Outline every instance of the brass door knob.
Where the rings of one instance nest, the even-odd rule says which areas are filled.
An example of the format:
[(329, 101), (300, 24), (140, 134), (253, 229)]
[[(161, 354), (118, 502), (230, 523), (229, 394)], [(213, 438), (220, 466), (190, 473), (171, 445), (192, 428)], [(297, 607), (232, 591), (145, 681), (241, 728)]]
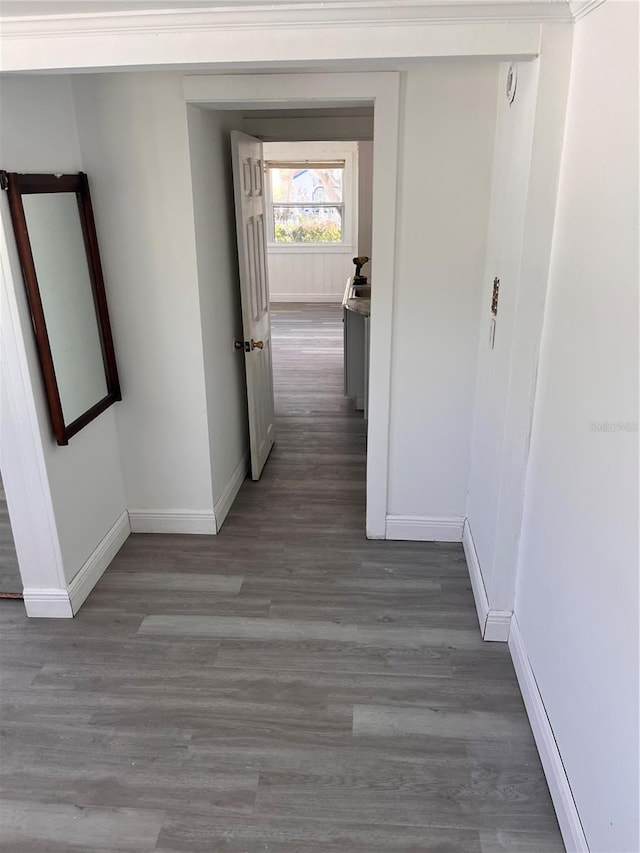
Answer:
[(261, 350), (264, 348), (264, 342), (262, 341), (256, 341), (253, 339), (251, 339), (251, 350), (253, 350), (257, 348)]

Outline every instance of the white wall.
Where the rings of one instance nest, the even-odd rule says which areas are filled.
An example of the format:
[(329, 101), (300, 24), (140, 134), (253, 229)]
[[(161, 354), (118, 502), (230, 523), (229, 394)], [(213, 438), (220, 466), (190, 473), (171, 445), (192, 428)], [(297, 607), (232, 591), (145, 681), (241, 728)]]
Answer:
[[(483, 292), (474, 421), (471, 446), (472, 461), (467, 508), (465, 544), (483, 637), (506, 641), (514, 602), (517, 560), (540, 340), (549, 268), (570, 69), (572, 25), (560, 24), (544, 28), (542, 55), (532, 64), (519, 63), (515, 102), (509, 107), (505, 97), (507, 65), (502, 66), (498, 92), (498, 113), (491, 218)], [(494, 349), (489, 346), (491, 290), (494, 277), (501, 279)]]
[[(25, 588), (64, 588), (76, 575), (92, 552), (126, 509), (115, 417), (119, 403), (110, 408), (71, 439), (69, 446), (59, 447), (53, 439), (5, 194), (1, 193), (2, 224), (6, 240), (6, 253), (2, 260), (7, 291), (3, 311), (3, 335), (11, 323), (25, 352), (28, 366), (20, 387), (3, 390), (15, 398), (3, 404), (2, 464), (10, 512), (12, 517)], [(36, 172), (77, 172), (85, 166), (80, 152), (70, 83), (67, 77), (28, 77), (24, 78), (3, 78), (0, 85), (0, 156), (3, 168), (9, 171)], [(29, 405), (32, 387), (39, 428), (28, 456), (21, 456), (17, 444), (24, 435), (24, 427), (6, 421), (14, 416), (22, 416), (21, 406)], [(27, 471), (39, 457), (44, 460), (48, 482), (39, 484), (40, 499), (16, 480), (29, 476)], [(49, 548), (38, 556), (33, 543), (49, 528)], [(55, 529), (51, 528), (46, 516), (46, 503), (53, 509)], [(32, 538), (26, 551), (21, 530)], [(106, 279), (107, 299), (112, 305), (108, 275)], [(18, 392), (23, 402), (14, 409)]]
[(264, 144), (264, 160), (345, 159), (347, 166), (345, 173), (344, 196), (350, 216), (345, 217), (345, 244), (341, 246), (324, 246), (319, 248), (279, 246), (267, 245), (270, 299), (274, 302), (283, 301), (327, 301), (340, 302), (343, 297), (346, 280), (354, 271), (352, 260), (357, 247), (358, 231), (358, 145), (353, 142), (273, 142)]
[(153, 73), (100, 75), (75, 78), (74, 84), (80, 140), (85, 164), (94, 188), (94, 210), (109, 293), (115, 346), (118, 356), (123, 396), (117, 415), (128, 509), (158, 519), (182, 516), (195, 520), (201, 513), (204, 529), (214, 532), (213, 497), (192, 189), (186, 110), (179, 73)]
[[(516, 602), (517, 621), (576, 803), (592, 853), (631, 853), (640, 849), (638, 824), (638, 478), (638, 10), (636, 4), (606, 3), (576, 24), (567, 125), (528, 474)], [(632, 424), (631, 429), (597, 430), (597, 424)]]
[(374, 149), (372, 141), (360, 141), (358, 145), (358, 237), (354, 255), (363, 255), (371, 258), (370, 264), (365, 271), (367, 275), (372, 275), (372, 202), (373, 172), (373, 163)]
[[(497, 97), (497, 116), (490, 228), (487, 246), (487, 257), (482, 285), (482, 303), (477, 364), (474, 421), (471, 439), (471, 466), (467, 507), (467, 515), (486, 589), (491, 592), (501, 484), (500, 472), (506, 452), (505, 420), (509, 385), (509, 377), (520, 280), (520, 271), (530, 173), (533, 130), (538, 82), (538, 62), (517, 64), (518, 81), (515, 100), (510, 105), (506, 96), (506, 85), (509, 63), (501, 64)], [(490, 344), (492, 284), (495, 276), (500, 279), (498, 307), (493, 348)]]
[(325, 110), (318, 116), (294, 114), (287, 116), (278, 115), (266, 117), (264, 115), (254, 116), (249, 112), (244, 115), (243, 132), (257, 137), (266, 142), (277, 141), (346, 141), (371, 140), (373, 136), (373, 110), (370, 115), (349, 115), (339, 114), (327, 115)]
[(233, 345), (235, 339), (243, 340), (229, 130), (241, 128), (242, 120), (238, 113), (204, 110), (188, 106), (188, 118), (201, 318), (214, 504), (218, 529), (235, 494), (224, 500), (225, 494), (239, 485), (247, 467), (248, 440), (247, 401), (243, 351), (235, 351)]
[(433, 64), (404, 74), (401, 111), (400, 182), (398, 199), (396, 285), (393, 324), (392, 393), (391, 398), (389, 516), (463, 518), (469, 472), (469, 439), (472, 417), (479, 316), (489, 214), (496, 107), (497, 63), (477, 61), (461, 64)]

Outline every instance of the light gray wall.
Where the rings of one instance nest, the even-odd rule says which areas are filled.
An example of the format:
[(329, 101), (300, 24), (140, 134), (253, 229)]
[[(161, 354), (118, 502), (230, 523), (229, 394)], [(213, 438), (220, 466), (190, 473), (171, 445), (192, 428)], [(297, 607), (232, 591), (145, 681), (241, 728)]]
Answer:
[(117, 415), (128, 509), (139, 511), (214, 512), (209, 443), (209, 430), (187, 118), (179, 74), (156, 72), (135, 74), (123, 73), (78, 77), (74, 81), (80, 139), (86, 168), (94, 186), (94, 207), (105, 272), (109, 284), (114, 337), (120, 365), (123, 399)]
[(434, 64), (403, 74), (400, 141), (400, 184), (398, 196), (396, 283), (393, 326), (392, 391), (390, 422), (390, 469), (389, 514), (419, 517), (464, 517), (470, 462), (469, 449), (473, 407), (478, 328), (489, 213), (496, 110), (497, 63), (477, 61), (461, 63)]
[(230, 129), (241, 129), (242, 117), (236, 113), (208, 111), (189, 106), (187, 110), (190, 149), (199, 290), (214, 505), (221, 499), (238, 465), (242, 465), (248, 451), (247, 399), (243, 351), (233, 351), (234, 339), (243, 340), (230, 145)]
[(348, 141), (371, 140), (373, 136), (373, 116), (355, 116), (341, 115), (316, 117), (307, 115), (268, 117), (254, 117), (250, 112), (245, 114), (243, 125), (243, 132), (260, 138), (264, 141)]
[(515, 614), (591, 850), (633, 853), (640, 849), (638, 798), (638, 645), (638, 247), (638, 5), (608, 2), (576, 23), (567, 123), (528, 473)]
[[(372, 141), (363, 141), (358, 143), (358, 238), (355, 254), (372, 257), (372, 187), (374, 146)], [(373, 258), (372, 261), (365, 271), (367, 275), (371, 274)]]
[[(537, 63), (519, 63), (517, 93), (513, 103), (509, 105), (505, 93), (509, 62), (500, 67), (500, 82), (497, 93), (497, 121), (491, 215), (486, 264), (482, 285), (482, 297), (473, 429), (471, 437), (471, 463), (467, 513), (485, 585), (491, 602), (501, 485), (500, 470), (509, 454), (505, 425), (518, 297), (527, 197), (529, 186), (533, 131), (538, 79)], [(500, 280), (498, 307), (492, 348), (490, 343), (492, 284), (495, 276)], [(539, 330), (527, 330), (528, 334), (539, 335)]]
[[(26, 300), (5, 193), (1, 193), (2, 223), (11, 252), (5, 268), (9, 273), (7, 286), (13, 289), (20, 310), (22, 331), (36, 403), (40, 434), (64, 572), (67, 582), (71, 580), (126, 508), (115, 417), (119, 403), (110, 408), (71, 439), (69, 446), (59, 447), (53, 438)], [(77, 172), (86, 167), (80, 151), (70, 82), (67, 77), (35, 77), (3, 78), (0, 82), (0, 158), (3, 168), (9, 171), (32, 172)], [(38, 569), (34, 566), (32, 579), (23, 578), (26, 586), (51, 585), (51, 577), (34, 582)], [(107, 276), (106, 287), (110, 308), (112, 294)], [(40, 517), (33, 524), (33, 537), (38, 524), (48, 523)], [(32, 507), (23, 507), (27, 517)]]

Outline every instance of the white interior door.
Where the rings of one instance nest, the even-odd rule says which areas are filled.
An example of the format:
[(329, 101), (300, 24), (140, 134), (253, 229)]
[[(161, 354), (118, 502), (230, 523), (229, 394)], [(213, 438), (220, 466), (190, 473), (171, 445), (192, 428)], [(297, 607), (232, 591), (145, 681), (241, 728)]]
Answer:
[(231, 140), (239, 264), (246, 372), (252, 480), (258, 480), (274, 442), (274, 406), (271, 337), (267, 272), (264, 182), (262, 141), (232, 130)]

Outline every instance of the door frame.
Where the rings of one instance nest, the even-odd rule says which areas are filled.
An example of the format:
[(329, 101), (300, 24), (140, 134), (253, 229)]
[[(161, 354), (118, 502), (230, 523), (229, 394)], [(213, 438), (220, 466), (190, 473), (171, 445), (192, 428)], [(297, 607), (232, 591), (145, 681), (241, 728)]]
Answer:
[(396, 222), (399, 134), (400, 72), (335, 73), (187, 76), (183, 78), (183, 93), (185, 102), (196, 107), (223, 110), (306, 108), (374, 103), (374, 155), (372, 201), (372, 255), (374, 259), (376, 275), (372, 293), (370, 329), (370, 367), (366, 491), (366, 536), (371, 539), (385, 539), (388, 487), (393, 309), (396, 262)]

